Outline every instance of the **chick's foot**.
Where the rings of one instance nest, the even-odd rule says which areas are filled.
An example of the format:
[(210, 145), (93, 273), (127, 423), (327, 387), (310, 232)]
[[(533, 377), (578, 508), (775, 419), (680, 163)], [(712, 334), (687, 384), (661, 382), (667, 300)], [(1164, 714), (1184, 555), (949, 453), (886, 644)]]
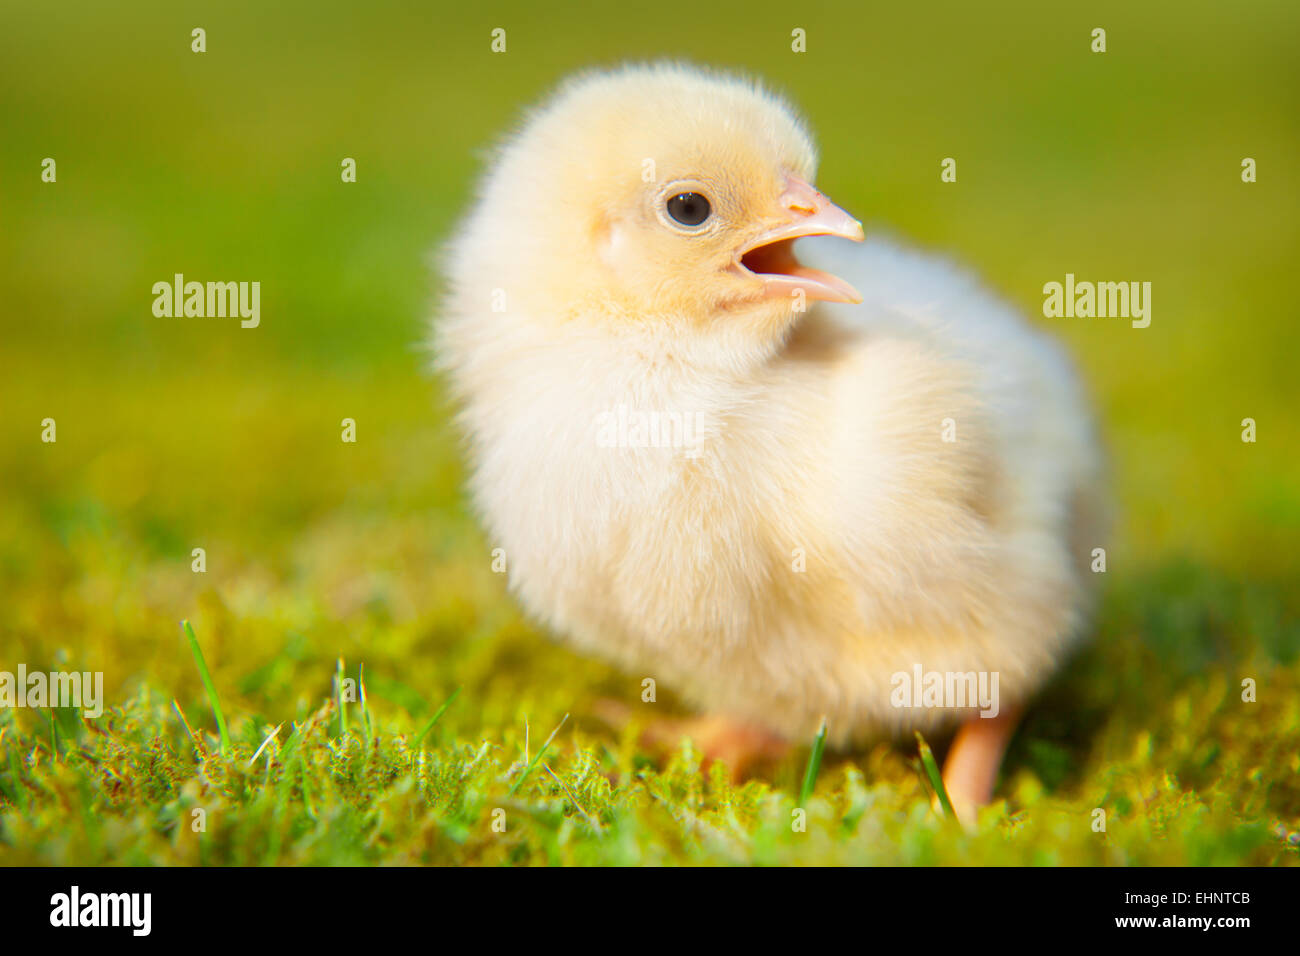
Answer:
[[(757, 725), (723, 714), (704, 714), (685, 718), (659, 717), (644, 723), (637, 742), (657, 758), (661, 759), (679, 749), (683, 740), (688, 739), (703, 758), (702, 765), (706, 768), (715, 762), (723, 763), (734, 781), (740, 781), (772, 767), (790, 752), (790, 746), (783, 738)], [(595, 713), (612, 727), (622, 727), (633, 719), (633, 710), (622, 702), (606, 699), (598, 702)]]

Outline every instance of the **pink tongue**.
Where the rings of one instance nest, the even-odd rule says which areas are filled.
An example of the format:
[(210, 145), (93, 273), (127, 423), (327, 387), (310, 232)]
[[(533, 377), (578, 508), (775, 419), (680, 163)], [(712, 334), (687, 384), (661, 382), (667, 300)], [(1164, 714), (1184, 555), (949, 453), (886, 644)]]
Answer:
[(861, 302), (861, 296), (853, 286), (837, 276), (826, 272), (801, 265), (797, 265), (788, 273), (793, 277), (810, 280), (837, 292), (846, 297), (847, 301)]

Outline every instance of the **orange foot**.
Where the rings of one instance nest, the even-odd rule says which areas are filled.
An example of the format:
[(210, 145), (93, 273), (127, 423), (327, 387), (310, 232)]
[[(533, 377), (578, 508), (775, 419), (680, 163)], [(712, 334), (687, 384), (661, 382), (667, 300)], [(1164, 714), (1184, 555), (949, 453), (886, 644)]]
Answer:
[[(676, 749), (683, 739), (689, 739), (702, 756), (705, 769), (716, 760), (726, 766), (734, 782), (746, 779), (753, 771), (773, 765), (790, 752), (789, 744), (782, 738), (754, 724), (720, 714), (706, 714), (687, 718), (657, 718), (648, 723), (640, 733), (638, 743), (661, 756)], [(595, 713), (613, 727), (624, 727), (632, 718), (632, 709), (621, 702), (607, 699), (598, 702)]]
[(972, 717), (958, 730), (945, 761), (942, 775), (944, 785), (959, 821), (967, 827), (973, 826), (978, 809), (990, 802), (1002, 758), (1019, 722), (1021, 709), (1011, 708), (992, 718)]

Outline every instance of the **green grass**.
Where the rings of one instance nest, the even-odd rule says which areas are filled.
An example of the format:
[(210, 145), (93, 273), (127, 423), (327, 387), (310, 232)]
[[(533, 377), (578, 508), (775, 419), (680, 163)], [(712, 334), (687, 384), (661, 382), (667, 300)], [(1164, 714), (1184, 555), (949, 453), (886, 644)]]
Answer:
[[(197, 638), (189, 621), (185, 620), (180, 623), (184, 632), (201, 679), (219, 731), (220, 751), (224, 757), (231, 749), (231, 742), (217, 692), (214, 686)], [(345, 725), (340, 731), (346, 733)]]
[[(1294, 3), (1098, 5), (1085, 15), (1024, 3), (939, 10), (827, 5), (797, 12), (775, 1), (705, 7), (668, 1), (647, 18), (599, 7), (426, 8), (382, 0), (369, 6), (235, 3), (192, 13), (161, 3), (0, 8), (0, 209), (0, 668), (102, 670), (108, 709), (93, 721), (68, 710), (0, 709), (0, 863), (520, 863), (1297, 864), (1300, 854), (1300, 433), (1295, 407), (1295, 266), (1300, 248), (1296, 59), (1300, 14)], [(995, 802), (971, 833), (933, 810), (925, 763), (912, 738), (842, 754), (810, 739), (762, 777), (737, 786), (684, 743), (666, 755), (645, 752), (637, 728), (685, 712), (661, 682), (658, 704), (640, 703), (640, 679), (564, 650), (520, 614), (463, 499), (460, 448), (420, 344), (436, 284), (426, 257), (466, 206), (481, 150), (559, 76), (582, 65), (667, 54), (750, 68), (793, 94), (818, 131), (821, 187), (862, 218), (959, 258), (1070, 346), (1098, 403), (1121, 507), (1092, 643), (1064, 667), (1012, 741)], [(1041, 318), (1041, 285), (1065, 274), (1153, 281), (1152, 327)], [(262, 327), (152, 317), (150, 286), (172, 274), (262, 281)], [(593, 717), (607, 698), (634, 708), (631, 723), (612, 728)], [(494, 25), (510, 29), (510, 53), (493, 58), (485, 40)], [(1094, 25), (1108, 28), (1110, 53), (1085, 52)], [(209, 53), (188, 53), (193, 26), (208, 27)], [(340, 157), (358, 158), (358, 183), (339, 183)], [(1259, 183), (1239, 182), (1241, 157), (1259, 159)], [(788, 52), (793, 25), (808, 29), (809, 53)], [(959, 183), (939, 183), (942, 157), (958, 158)], [(58, 159), (58, 184), (38, 181), (43, 156)], [(1257, 419), (1259, 442), (1242, 444), (1239, 421)], [(339, 441), (342, 418), (357, 420), (357, 443)], [(39, 441), (43, 418), (57, 419), (58, 442)], [(206, 573), (190, 570), (195, 547), (206, 549)]]
[(915, 735), (918, 751), (919, 761), (924, 771), (925, 777), (946, 818), (952, 819), (956, 817), (955, 811), (943, 782), (940, 769), (931, 748), (922, 735), (918, 730)]
[(824, 752), (828, 728), (825, 719), (823, 718), (810, 751), (798, 798), (799, 805), (803, 806), (813, 793)]
[[(1260, 656), (1256, 641), (1231, 622), (1273, 619), (1279, 595), (1183, 568), (1170, 570), (1153, 599), (1148, 580), (1118, 601), (1099, 645), (1076, 659), (1029, 717), (1010, 754), (999, 800), (971, 834), (931, 809), (931, 786), (914, 745), (883, 745), (859, 754), (821, 753), (820, 738), (787, 759), (769, 778), (735, 785), (720, 766), (704, 771), (689, 742), (657, 764), (637, 744), (636, 724), (615, 732), (583, 716), (598, 697), (630, 692), (638, 683), (542, 643), (508, 622), (483, 649), (451, 648), (440, 664), (416, 663), (405, 681), (349, 702), (333, 691), (329, 662), (270, 646), (239, 672), (218, 665), (208, 708), (175, 709), (148, 685), (96, 721), (58, 712), (56, 736), (40, 711), (0, 711), (0, 846), (8, 863), (254, 864), (273, 863), (593, 863), (1226, 864), (1300, 863), (1300, 729), (1300, 686), (1294, 666)], [(496, 680), (502, 662), (530, 658), (538, 681), (514, 708), (512, 690)], [(287, 712), (257, 707), (291, 670), (290, 686), (320, 689)], [(181, 684), (204, 693), (199, 655), (173, 640), (170, 656), (193, 672)], [(230, 747), (222, 748), (217, 694), (242, 698), (232, 715)], [(464, 680), (464, 690), (422, 699), (414, 688), (433, 681)], [(525, 722), (556, 729), (531, 755), (525, 745)], [(366, 671), (402, 668), (402, 655), (380, 652)], [(1261, 643), (1294, 647), (1294, 637), (1273, 624)], [(1257, 680), (1259, 702), (1242, 702), (1238, 675)], [(795, 807), (807, 811), (807, 830), (791, 828)], [(1106, 832), (1092, 830), (1094, 809), (1106, 811)], [(205, 810), (206, 829), (194, 831), (195, 809)]]

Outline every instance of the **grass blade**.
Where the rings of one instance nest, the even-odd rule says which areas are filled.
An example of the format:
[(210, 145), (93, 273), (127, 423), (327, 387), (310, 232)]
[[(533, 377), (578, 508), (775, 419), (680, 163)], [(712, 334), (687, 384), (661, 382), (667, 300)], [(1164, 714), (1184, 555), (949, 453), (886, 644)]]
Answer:
[(370, 716), (368, 710), (368, 703), (366, 694), (364, 674), (364, 663), (360, 663), (359, 668), (358, 688), (361, 712), (361, 723), (367, 746), (371, 744), (373, 735)]
[(824, 750), (827, 731), (827, 720), (823, 717), (819, 730), (814, 740), (813, 746), (809, 756), (799, 796), (799, 807), (805, 807), (814, 790), (815, 784)]
[(457, 687), (450, 696), (436, 712), (414, 741), (414, 747), (418, 748), (426, 736), (436, 725), (447, 710), (459, 695), (461, 688)]
[(528, 763), (519, 777), (508, 791), (507, 796), (513, 796), (517, 789), (521, 785), (544, 754), (555, 736), (567, 721), (570, 714), (566, 713), (559, 724), (552, 732), (538, 752)]
[(231, 748), (231, 742), (217, 693), (195, 634), (187, 618), (180, 623), (186, 635), (210, 704), (213, 710), (219, 731), (221, 755), (225, 756)]
[(930, 748), (921, 733), (918, 730), (915, 734), (917, 740), (921, 762), (931, 786), (937, 796), (946, 816), (955, 819), (956, 815), (943, 783), (940, 771)]
[(335, 689), (339, 712), (339, 738), (347, 737), (348, 727), (344, 683), (345, 679), (345, 671), (343, 659), (338, 657), (335, 682)]
[(542, 765), (544, 769), (567, 796), (570, 802), (594, 830), (600, 833), (604, 833), (599, 823), (587, 813), (569, 787), (563, 782), (544, 761)]
[[(283, 723), (273, 729), (250, 759), (247, 766), (252, 767), (255, 763), (257, 759), (272, 741), (276, 738), (283, 726)], [(271, 758), (268, 754), (268, 770), (271, 763)]]

